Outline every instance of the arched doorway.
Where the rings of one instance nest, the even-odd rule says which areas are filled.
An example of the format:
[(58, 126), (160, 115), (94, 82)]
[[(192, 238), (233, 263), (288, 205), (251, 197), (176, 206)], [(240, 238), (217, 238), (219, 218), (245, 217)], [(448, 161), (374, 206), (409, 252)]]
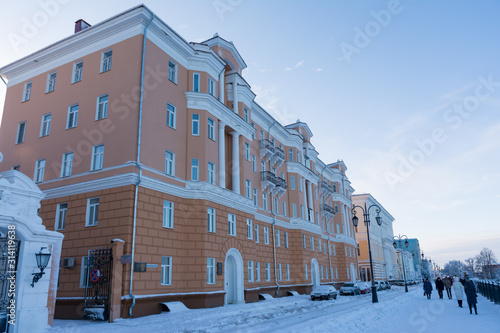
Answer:
[(357, 273), (353, 263), (350, 264), (350, 269), (351, 281), (356, 281), (357, 277)]
[(244, 291), (243, 262), (242, 257), (239, 251), (233, 248), (231, 248), (226, 254), (225, 260), (224, 277), (224, 289), (226, 293), (224, 301), (225, 305), (230, 304), (244, 303)]
[(314, 257), (311, 261), (311, 279), (312, 277), (313, 288), (314, 288), (320, 285), (320, 279), (319, 266), (317, 261)]

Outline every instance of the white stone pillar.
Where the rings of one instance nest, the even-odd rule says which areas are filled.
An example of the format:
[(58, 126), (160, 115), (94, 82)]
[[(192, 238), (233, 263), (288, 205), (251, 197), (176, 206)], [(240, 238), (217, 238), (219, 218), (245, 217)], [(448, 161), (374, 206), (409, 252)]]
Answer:
[(238, 132), (234, 131), (231, 134), (233, 138), (232, 139), (232, 175), (232, 183), (233, 191), (241, 195), (240, 190), (240, 165), (239, 160), (240, 162), (239, 145), (239, 138), (240, 134)]
[(219, 78), (219, 101), (223, 103), (224, 103), (224, 84), (225, 72), (224, 70), (220, 73)]
[(237, 114), (238, 114), (238, 98), (237, 77), (234, 78), (233, 87), (233, 112)]
[(219, 143), (218, 141), (219, 149), (219, 186), (223, 188), (227, 187), (226, 186), (225, 177), (225, 128), (225, 123), (219, 120), (219, 133), (218, 137)]

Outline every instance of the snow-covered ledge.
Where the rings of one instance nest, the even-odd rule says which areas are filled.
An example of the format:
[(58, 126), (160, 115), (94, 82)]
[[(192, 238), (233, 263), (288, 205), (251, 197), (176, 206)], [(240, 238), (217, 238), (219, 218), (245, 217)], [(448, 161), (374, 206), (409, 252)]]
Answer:
[[(6, 272), (0, 272), (12, 278), (15, 284), (9, 283), (9, 290), (13, 297), (9, 301), (10, 307), (7, 311), (7, 332), (11, 333), (16, 332), (29, 333), (38, 331), (48, 327), (52, 322), (54, 312), (57, 286), (57, 280), (63, 235), (58, 232), (46, 230), (37, 212), (44, 195), (32, 180), (20, 172), (13, 170), (0, 173), (0, 229), (1, 237), (6, 237), (10, 240), (14, 239), (20, 241), (17, 261), (17, 270), (11, 273), (6, 266)], [(43, 246), (51, 253), (51, 258), (40, 279), (32, 288), (33, 274), (40, 272), (36, 262), (35, 253), (40, 251)], [(5, 324), (5, 311), (3, 315)]]

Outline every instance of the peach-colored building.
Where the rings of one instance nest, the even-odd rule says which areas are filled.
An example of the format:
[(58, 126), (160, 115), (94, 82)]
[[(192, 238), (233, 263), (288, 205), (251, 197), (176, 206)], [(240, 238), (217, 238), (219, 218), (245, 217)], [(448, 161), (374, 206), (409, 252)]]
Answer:
[[(358, 278), (355, 234), (350, 215), (352, 189), (343, 162), (323, 163), (311, 142), (312, 132), (303, 121), (283, 126), (254, 101), (255, 95), (242, 75), (246, 65), (234, 44), (216, 35), (201, 43), (188, 43), (146, 7), (140, 5), (93, 26), (77, 31), (86, 25), (79, 20), (75, 34), (0, 69), (0, 74), (8, 83), (0, 137), (0, 150), (4, 156), (0, 171), (14, 168), (33, 178), (46, 195), (40, 211), (44, 226), (65, 234), (56, 307), (55, 318), (82, 318), (86, 287), (90, 287), (97, 271), (88, 264), (88, 251), (97, 247), (113, 247), (112, 294), (109, 304), (110, 318), (147, 315), (160, 312), (163, 302), (181, 301), (190, 308), (258, 301), (260, 293), (286, 297), (288, 291), (309, 292), (314, 285), (339, 283)], [(147, 264), (138, 272), (130, 262)]]

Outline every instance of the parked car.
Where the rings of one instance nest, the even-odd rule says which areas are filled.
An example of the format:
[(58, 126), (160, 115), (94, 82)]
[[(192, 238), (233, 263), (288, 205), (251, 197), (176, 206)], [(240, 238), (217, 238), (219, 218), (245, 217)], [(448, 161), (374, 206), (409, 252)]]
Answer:
[(378, 291), (383, 290), (387, 289), (386, 288), (385, 283), (382, 281), (375, 281), (375, 286), (376, 286)]
[(405, 285), (404, 280), (396, 280), (395, 283), (395, 285), (399, 286), (403, 286)]
[(385, 281), (386, 287), (386, 289), (391, 289), (392, 286), (390, 282), (389, 281)]
[(360, 295), (361, 293), (360, 288), (357, 283), (353, 282), (347, 282), (343, 284), (340, 289), (340, 294), (343, 295), (349, 294), (354, 295)]
[(362, 282), (357, 282), (358, 285), (360, 289), (361, 294), (366, 294), (371, 292), (371, 284), (368, 282), (364, 282), (360, 281)]
[(312, 301), (317, 300), (324, 300), (337, 299), (338, 292), (335, 288), (334, 286), (328, 285), (320, 285), (313, 289), (310, 295)]

